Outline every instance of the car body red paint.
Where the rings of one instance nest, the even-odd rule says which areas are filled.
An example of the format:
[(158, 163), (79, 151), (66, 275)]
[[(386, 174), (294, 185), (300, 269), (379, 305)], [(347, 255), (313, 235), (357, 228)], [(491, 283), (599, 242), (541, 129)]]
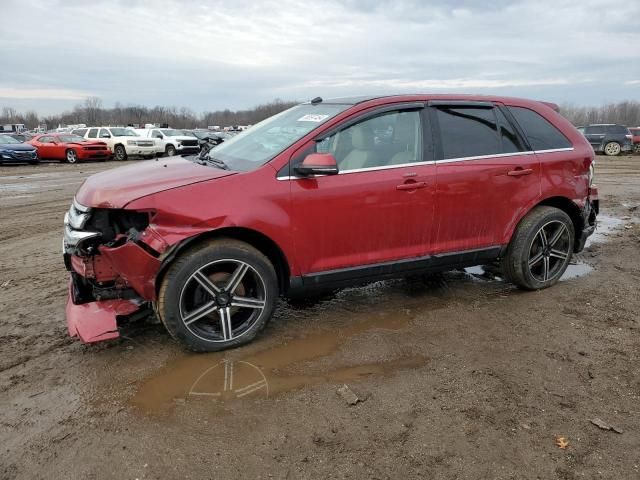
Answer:
[[(161, 274), (190, 243), (214, 236), (228, 236), (271, 245), (284, 261), (279, 271), (281, 294), (318, 284), (318, 277), (375, 266), (383, 277), (397, 265), (428, 257), (440, 261), (439, 266), (466, 265), (482, 258), (473, 252), (499, 252), (505, 250), (520, 220), (538, 204), (566, 206), (583, 225), (579, 249), (595, 226), (598, 190), (590, 184), (590, 169), (595, 155), (586, 139), (551, 106), (540, 102), (515, 98), (454, 95), (401, 95), (354, 102), (337, 115), (305, 135), (259, 167), (249, 171), (228, 171), (178, 158), (145, 162), (100, 173), (88, 178), (76, 194), (76, 201), (84, 207), (148, 213), (150, 221), (144, 230), (119, 239), (117, 247), (101, 245), (90, 255), (109, 265), (109, 279), (117, 288), (130, 289), (138, 302), (155, 302)], [(426, 162), (350, 171), (346, 174), (298, 178), (289, 166), (315, 147), (314, 139), (364, 116), (396, 106), (424, 104), (425, 119), (439, 102), (488, 103), (494, 107), (520, 107), (534, 112), (552, 124), (570, 143), (570, 148), (562, 148), (480, 156), (443, 161), (437, 157), (438, 140), (427, 138), (423, 144)], [(100, 317), (106, 335), (112, 338), (114, 317), (123, 305), (88, 300), (81, 320), (72, 300), (66, 311), (73, 316), (73, 331), (80, 331), (79, 323)], [(99, 275), (74, 253), (68, 264), (73, 274), (96, 282)], [(92, 330), (91, 335), (81, 336), (82, 340), (103, 339), (99, 331)], [(433, 118), (423, 124), (433, 128)]]
[(45, 159), (66, 160), (66, 155), (69, 150), (73, 150), (76, 154), (79, 161), (92, 160), (107, 160), (112, 154), (105, 142), (85, 140), (79, 138), (72, 141), (67, 141), (76, 135), (66, 134), (52, 133), (38, 135), (34, 137), (27, 142), (37, 148), (39, 157)]

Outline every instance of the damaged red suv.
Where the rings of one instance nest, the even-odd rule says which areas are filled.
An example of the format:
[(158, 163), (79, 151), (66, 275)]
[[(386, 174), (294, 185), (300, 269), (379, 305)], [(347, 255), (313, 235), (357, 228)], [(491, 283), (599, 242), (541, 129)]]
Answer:
[(562, 276), (574, 252), (579, 252), (595, 228), (598, 209), (597, 188), (592, 184), (594, 153), (586, 139), (549, 104), (514, 98), (469, 96), (409, 95), (369, 98), (315, 99), (269, 118), (201, 156), (170, 158), (124, 167), (93, 175), (81, 186), (65, 218), (64, 259), (71, 276), (66, 313), (69, 333), (88, 343), (116, 337), (120, 325), (155, 312), (171, 335), (193, 351), (214, 351), (252, 341), (271, 317), (279, 296), (293, 297), (381, 279), (425, 273), (500, 261), (505, 277), (523, 289), (536, 290), (551, 286)]

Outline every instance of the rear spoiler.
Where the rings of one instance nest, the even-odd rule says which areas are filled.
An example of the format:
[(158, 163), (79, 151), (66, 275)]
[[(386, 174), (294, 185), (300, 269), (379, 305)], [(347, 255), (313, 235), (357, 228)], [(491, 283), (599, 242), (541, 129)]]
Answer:
[(560, 111), (560, 109), (558, 105), (554, 103), (550, 102), (541, 101), (539, 102), (553, 109), (554, 111), (559, 113)]

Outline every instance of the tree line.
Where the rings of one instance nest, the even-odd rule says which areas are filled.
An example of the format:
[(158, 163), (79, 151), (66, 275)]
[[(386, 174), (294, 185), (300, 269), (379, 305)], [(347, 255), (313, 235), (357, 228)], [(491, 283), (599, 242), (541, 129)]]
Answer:
[(560, 113), (564, 116), (576, 126), (585, 126), (590, 124), (605, 123), (614, 123), (632, 127), (640, 126), (640, 102), (636, 101), (623, 101), (621, 102), (605, 104), (601, 106), (577, 106), (570, 104), (564, 104), (560, 106)]
[[(228, 109), (198, 114), (187, 108), (161, 106), (149, 107), (138, 105), (122, 105), (117, 102), (113, 108), (105, 108), (98, 97), (88, 97), (82, 104), (78, 104), (70, 111), (59, 114), (41, 117), (34, 111), (20, 112), (10, 107), (0, 108), (0, 124), (23, 123), (28, 129), (32, 129), (43, 123), (49, 128), (55, 128), (59, 125), (71, 125), (83, 123), (90, 126), (140, 124), (150, 123), (157, 124), (165, 123), (175, 128), (186, 128), (205, 127), (213, 125), (221, 126), (244, 125), (253, 124), (293, 106), (299, 102), (278, 100), (256, 106), (250, 109), (233, 111)], [(640, 126), (640, 101), (624, 101), (598, 106), (578, 106), (570, 104), (560, 105), (560, 112), (577, 127), (597, 123), (616, 123), (628, 126)]]
[(190, 128), (216, 126), (251, 125), (276, 114), (297, 104), (299, 102), (285, 101), (279, 99), (247, 109), (233, 111), (229, 109), (207, 112), (199, 115), (187, 108), (183, 108), (161, 106), (149, 107), (138, 105), (122, 105), (117, 103), (111, 108), (105, 108), (98, 97), (89, 97), (81, 104), (76, 105), (72, 110), (60, 114), (41, 117), (35, 111), (19, 112), (13, 107), (1, 107), (0, 112), (0, 124), (22, 123), (29, 129), (33, 129), (42, 124), (46, 124), (49, 129), (67, 125), (85, 124), (89, 126), (98, 126), (102, 125), (123, 126), (130, 124), (138, 124), (143, 125), (147, 123), (158, 124), (166, 123), (175, 128)]

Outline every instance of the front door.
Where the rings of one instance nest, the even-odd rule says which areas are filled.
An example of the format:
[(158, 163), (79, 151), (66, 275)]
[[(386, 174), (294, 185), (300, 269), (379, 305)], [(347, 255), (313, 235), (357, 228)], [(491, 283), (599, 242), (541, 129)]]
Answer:
[[(429, 251), (434, 201), (435, 168), (430, 158), (431, 150), (425, 152), (423, 115), (420, 108), (374, 114), (324, 139), (306, 151), (331, 152), (338, 162), (339, 174), (312, 178), (290, 178), (294, 229), (293, 233), (296, 259), (303, 275), (362, 266), (375, 266), (380, 263), (426, 255)], [(303, 156), (292, 160), (292, 176), (296, 162), (302, 161)]]

